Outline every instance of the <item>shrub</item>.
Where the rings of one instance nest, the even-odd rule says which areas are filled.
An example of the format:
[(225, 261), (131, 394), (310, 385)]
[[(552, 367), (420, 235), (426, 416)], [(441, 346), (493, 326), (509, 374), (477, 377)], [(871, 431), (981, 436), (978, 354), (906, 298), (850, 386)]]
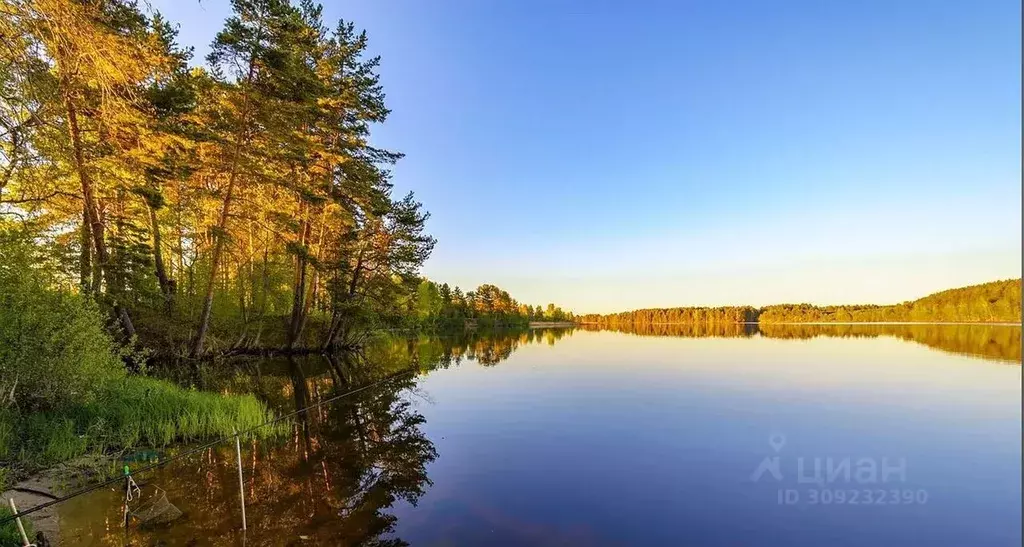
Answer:
[(114, 345), (103, 327), (103, 317), (98, 307), (90, 298), (59, 288), (55, 272), (42, 252), (23, 236), (9, 231), (0, 233), (0, 283), (0, 406), (7, 406), (12, 398), (23, 411), (56, 408), (85, 401), (105, 382), (124, 376), (124, 368), (115, 351)]
[[(24, 235), (0, 229), (0, 352), (0, 467), (6, 475), (16, 463), (21, 470), (67, 461), (90, 452), (102, 452), (146, 446), (159, 447), (175, 442), (215, 438), (254, 427), (272, 418), (266, 407), (251, 395), (223, 395), (185, 389), (167, 381), (127, 374), (117, 347), (105, 331), (103, 315), (93, 300), (60, 283), (62, 278), (45, 252)], [(281, 428), (262, 428), (253, 434), (263, 436), (276, 434)]]

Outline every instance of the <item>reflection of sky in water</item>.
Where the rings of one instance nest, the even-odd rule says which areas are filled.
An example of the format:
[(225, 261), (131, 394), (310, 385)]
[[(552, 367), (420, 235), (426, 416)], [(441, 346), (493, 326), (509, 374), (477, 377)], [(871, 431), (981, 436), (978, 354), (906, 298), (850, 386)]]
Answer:
[[(444, 338), (387, 338), (366, 350), (372, 363), (340, 360), (338, 370), (356, 384), (410, 366), (413, 353), (425, 370), (446, 354), (466, 352), (460, 364), (324, 405), (308, 416), (308, 439), (296, 426), (286, 438), (243, 446), (249, 524), (245, 545), (340, 545), (362, 543), (379, 534), (418, 545), (856, 545), (1020, 545), (1021, 367), (1006, 358), (1020, 353), (1020, 328), (927, 326), (897, 327), (782, 327), (752, 335), (734, 324), (727, 328), (653, 336), (579, 330), (519, 333), (512, 337), (475, 332)], [(237, 480), (233, 442), (145, 474), (141, 483), (161, 485), (186, 515), (167, 529), (130, 532), (135, 544), (234, 544), (240, 541)], [(330, 365), (325, 359), (259, 360), (263, 376), (225, 368), (225, 390), (262, 392), (278, 410), (290, 410), (303, 393), (313, 401), (336, 393)], [(124, 545), (119, 490), (111, 487), (61, 504), (63, 535), (69, 545)], [(811, 504), (812, 489), (824, 500), (821, 486), (800, 482), (800, 459), (810, 479), (816, 462), (826, 480), (829, 466), (850, 459), (850, 473), (822, 486), (829, 494), (870, 491), (871, 497), (911, 494), (911, 504)], [(864, 458), (878, 466), (905, 461), (905, 483), (898, 472), (886, 483), (857, 483), (858, 460)], [(775, 456), (779, 465), (754, 483), (751, 473)], [(423, 493), (416, 508), (402, 501), (387, 509), (402, 492)], [(801, 495), (798, 504), (779, 504), (779, 489)], [(390, 523), (380, 510), (398, 517), (394, 534), (385, 532)], [(869, 333), (868, 337), (805, 336), (844, 333)], [(771, 434), (786, 435), (783, 446), (769, 444)]]
[[(761, 338), (703, 338), (635, 337), (612, 333), (577, 332), (553, 345), (525, 344), (499, 366), (484, 368), (472, 364), (433, 373), (420, 385), (431, 401), (416, 403), (426, 418), (424, 432), (435, 442), (440, 458), (428, 467), (434, 484), (416, 508), (398, 507), (398, 536), (414, 545), (482, 543), (501, 544), (898, 545), (1011, 545), (1020, 543), (1021, 367), (945, 353), (890, 338), (784, 340)], [(810, 478), (815, 461), (869, 458), (876, 463), (906, 461), (906, 482), (866, 484), (840, 479), (824, 486), (828, 490), (903, 489), (927, 491), (925, 505), (811, 505), (806, 499), (811, 484), (798, 482), (797, 460), (803, 457)], [(787, 441), (778, 453), (784, 480), (752, 483), (749, 476), (764, 457), (775, 454), (767, 439), (772, 432), (785, 433)], [(777, 504), (778, 488), (801, 490), (805, 501), (792, 506)]]

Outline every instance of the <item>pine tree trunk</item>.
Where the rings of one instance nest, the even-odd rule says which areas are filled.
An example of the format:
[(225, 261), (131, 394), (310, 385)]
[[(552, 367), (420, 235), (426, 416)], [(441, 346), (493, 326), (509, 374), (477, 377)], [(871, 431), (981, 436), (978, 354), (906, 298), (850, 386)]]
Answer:
[(155, 208), (147, 203), (150, 218), (153, 241), (153, 249), (155, 272), (161, 292), (164, 298), (166, 311), (169, 313), (173, 310), (173, 301), (175, 289), (173, 281), (167, 275), (163, 258), (161, 234)]
[(301, 327), (303, 323), (305, 293), (306, 289), (307, 270), (305, 257), (299, 256), (297, 259), (297, 278), (294, 287), (293, 302), (290, 325), (288, 347), (290, 348), (295, 347), (301, 334)]
[[(312, 277), (304, 304), (303, 315), (298, 330), (300, 334), (304, 331), (305, 326), (309, 316), (310, 309), (314, 305), (317, 295), (319, 279), (319, 267), (314, 266)], [(326, 208), (321, 208), (320, 223), (320, 229), (316, 246), (315, 257), (315, 265), (320, 263), (326, 224)]]
[(126, 309), (118, 303), (114, 303), (114, 311), (118, 316), (127, 337), (131, 338), (136, 336), (136, 332), (134, 326)]
[[(199, 324), (193, 346), (190, 353), (193, 358), (202, 354), (208, 330), (218, 266), (221, 259), (233, 195), (240, 165), (242, 150), (247, 143), (249, 127), (249, 96), (243, 87), (243, 101), (238, 131), (235, 138), (227, 189), (221, 211), (219, 216), (211, 264), (210, 274), (206, 288)], [(242, 85), (248, 86), (252, 82), (255, 71), (255, 57), (250, 57), (247, 76)]]
[(298, 246), (296, 258), (296, 269), (293, 287), (293, 299), (288, 344), (288, 348), (293, 348), (298, 342), (304, 322), (305, 301), (307, 278), (307, 268), (308, 260), (306, 256), (307, 249), (305, 245), (308, 239), (309, 230), (308, 209), (304, 207), (305, 212), (299, 231)]
[[(343, 312), (336, 304), (332, 314), (332, 321), (323, 345), (324, 350), (330, 348), (336, 345), (338, 337), (341, 331), (344, 321)], [(357, 260), (347, 292), (344, 296), (346, 302), (350, 300), (355, 296), (362, 271), (365, 249), (364, 245), (360, 250)]]
[[(89, 232), (92, 238), (92, 243), (101, 275), (105, 274), (105, 270), (107, 259), (106, 248), (103, 239), (102, 224), (99, 219), (92, 182), (86, 170), (83, 148), (77, 117), (77, 112), (73, 102), (69, 97), (65, 97), (65, 104), (67, 111), (69, 132), (72, 142), (75, 165), (83, 193), (83, 208), (85, 221), (89, 224)], [(99, 292), (101, 288), (100, 286), (93, 286), (94, 291)]]
[[(266, 306), (269, 295), (269, 290), (270, 280), (268, 270), (268, 249), (264, 247), (261, 272), (261, 294), (259, 312), (257, 322), (257, 331), (251, 345), (258, 347), (263, 330), (266, 311)], [(255, 290), (254, 292), (254, 302), (255, 300)]]
[(92, 245), (91, 240), (91, 232), (88, 211), (83, 204), (83, 215), (82, 224), (80, 232), (80, 243), (81, 247), (80, 260), (80, 283), (83, 294), (88, 293), (92, 291), (92, 272), (91, 249)]
[[(93, 290), (96, 294), (100, 293), (102, 283), (104, 279), (110, 287), (108, 256), (104, 240), (104, 233), (103, 228), (96, 205), (96, 200), (93, 186), (85, 165), (84, 154), (76, 108), (73, 101), (65, 92), (64, 100), (68, 118), (68, 128), (72, 142), (75, 164), (82, 188), (85, 218), (90, 225), (89, 229), (95, 251), (96, 265), (96, 270), (99, 274), (99, 279), (94, 278)], [(113, 304), (114, 311), (128, 337), (134, 337), (135, 329), (125, 308), (116, 301)]]
[(200, 316), (199, 324), (191, 355), (196, 357), (202, 354), (204, 345), (208, 330), (217, 273), (220, 262), (226, 235), (227, 221), (229, 216), (237, 174), (237, 152), (230, 175), (226, 193), (217, 224), (214, 246), (210, 269), (210, 273), (205, 292), (203, 306)]

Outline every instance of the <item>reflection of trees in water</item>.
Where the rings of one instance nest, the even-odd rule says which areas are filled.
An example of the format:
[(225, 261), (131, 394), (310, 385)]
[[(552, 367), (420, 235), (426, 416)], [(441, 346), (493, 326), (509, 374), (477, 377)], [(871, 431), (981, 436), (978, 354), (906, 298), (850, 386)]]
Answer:
[[(425, 418), (412, 406), (410, 392), (415, 387), (416, 375), (398, 375), (377, 387), (312, 408), (290, 421), (282, 438), (264, 442), (242, 442), (248, 524), (246, 545), (406, 545), (393, 535), (397, 518), (388, 510), (399, 502), (415, 504), (431, 485), (426, 467), (439, 456), (433, 444), (421, 430)], [(168, 499), (185, 513), (185, 517), (162, 529), (131, 531), (132, 545), (236, 544), (241, 519), (238, 502), (238, 478), (233, 440), (223, 444), (140, 477), (144, 489), (156, 484), (167, 491)], [(388, 366), (408, 366), (409, 358), (388, 362), (369, 362), (363, 357), (348, 355), (335, 357), (264, 361), (262, 378), (256, 385), (282, 413), (316, 404), (390, 374)], [(107, 524), (120, 521), (121, 492), (104, 490), (75, 500), (76, 505), (67, 509), (66, 529), (80, 542), (98, 541), (107, 545), (124, 545), (123, 529)], [(226, 377), (226, 388), (237, 388), (233, 375)]]
[[(301, 414), (295, 425), (293, 437), (286, 448), (270, 454), (269, 465), (257, 466), (254, 481), (264, 480), (277, 486), (277, 503), (283, 513), (275, 519), (283, 533), (294, 535), (296, 529), (307, 529), (309, 535), (336, 544), (384, 545), (405, 545), (399, 538), (383, 538), (394, 530), (397, 518), (385, 511), (399, 500), (414, 504), (431, 484), (425, 466), (438, 457), (435, 448), (419, 429), (425, 420), (401, 394), (415, 385), (415, 376), (396, 378), (362, 396), (342, 399)], [(317, 401), (349, 390), (354, 370), (366, 368), (349, 357), (328, 361), (329, 375), (310, 380), (303, 375), (301, 364), (293, 361), (290, 375), (296, 406), (305, 407)], [(273, 465), (283, 461), (285, 466)]]
[(601, 326), (594, 324), (585, 324), (581, 328), (588, 331), (612, 330), (620, 332), (642, 336), (665, 336), (694, 338), (713, 337), (749, 337), (758, 332), (757, 324), (735, 323), (720, 323), (669, 323), (653, 324), (649, 323), (635, 324), (624, 324), (613, 328)]
[[(276, 441), (242, 443), (245, 471), (249, 545), (407, 545), (393, 535), (397, 518), (388, 511), (397, 501), (415, 504), (431, 485), (426, 468), (438, 455), (432, 442), (420, 431), (425, 418), (413, 408), (408, 392), (415, 387), (416, 375), (401, 375), (364, 392), (315, 407), (295, 417), (283, 439)], [(234, 536), (239, 525), (237, 469), (233, 441), (144, 478), (166, 489), (170, 500), (185, 512), (186, 518), (162, 530), (144, 532), (143, 545), (166, 540), (170, 544), (235, 544)], [(359, 377), (377, 375), (363, 359), (347, 356), (326, 360), (286, 360), (286, 371), (277, 370), (277, 400), (289, 399), (287, 408), (306, 407), (365, 384)], [(113, 512), (102, 519), (93, 514), (86, 524), (97, 527), (116, 518)], [(112, 546), (118, 535), (97, 532), (91, 537), (110, 536)], [(116, 498), (101, 507), (117, 511)]]
[[(418, 378), (411, 374), (396, 377), (379, 387), (311, 409), (292, 422), (287, 437), (276, 442), (243, 443), (250, 545), (308, 544), (315, 545), (405, 545), (393, 535), (397, 522), (388, 509), (400, 501), (415, 504), (431, 485), (426, 467), (438, 457), (434, 444), (420, 431), (425, 419), (409, 403)], [(466, 332), (447, 337), (387, 336), (366, 347), (362, 354), (260, 361), (243, 365), (223, 378), (220, 389), (227, 392), (251, 389), (281, 411), (302, 408), (403, 370), (446, 368), (472, 359), (488, 367), (508, 358), (519, 347), (530, 344), (552, 344), (572, 333), (572, 329), (546, 329), (515, 332)], [(234, 544), (239, 523), (237, 477), (233, 446), (229, 443), (143, 477), (145, 482), (166, 488), (170, 500), (186, 513), (186, 518), (161, 531), (146, 533), (144, 545), (160, 540), (183, 545), (199, 538), (201, 544)], [(638, 335), (694, 337), (751, 337), (788, 338), (892, 336), (952, 352), (1017, 361), (1021, 358), (1020, 327), (985, 325), (779, 325), (710, 324), (706, 325), (648, 325), (622, 331)], [(120, 492), (102, 490), (64, 514), (79, 516), (64, 523), (69, 528), (89, 528), (85, 535), (111, 545), (123, 544), (120, 528), (105, 526), (120, 519)]]
[(644, 336), (701, 337), (750, 337), (758, 334), (770, 338), (793, 339), (807, 339), (817, 337), (869, 337), (890, 336), (919, 343), (934, 348), (954, 353), (1019, 362), (1021, 358), (1021, 328), (1017, 326), (982, 324), (774, 324), (700, 323), (694, 324), (646, 324), (622, 326), (615, 329), (609, 329), (595, 325), (584, 325), (581, 329), (590, 331), (609, 330)]
[(1019, 362), (1021, 358), (1021, 328), (1017, 326), (974, 324), (888, 324), (798, 325), (763, 324), (759, 326), (762, 335), (774, 338), (811, 338), (819, 336), (840, 337), (866, 337), (889, 336), (919, 343), (934, 348), (954, 353)]
[(566, 336), (571, 335), (572, 328), (481, 331), (474, 330), (462, 331), (439, 337), (422, 335), (402, 336), (392, 335), (379, 338), (363, 350), (366, 360), (376, 367), (382, 366), (386, 370), (399, 370), (411, 366), (426, 370), (437, 368), (447, 368), (461, 364), (463, 360), (474, 361), (485, 366), (493, 366), (507, 359), (522, 345), (541, 343), (551, 345)]

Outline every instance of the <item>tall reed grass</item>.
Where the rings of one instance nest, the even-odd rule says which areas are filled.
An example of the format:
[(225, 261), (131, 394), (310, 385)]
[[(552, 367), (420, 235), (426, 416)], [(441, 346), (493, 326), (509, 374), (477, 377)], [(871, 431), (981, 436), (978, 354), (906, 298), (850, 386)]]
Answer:
[[(185, 389), (167, 381), (146, 377), (130, 376), (107, 383), (85, 402), (46, 412), (20, 413), (10, 408), (0, 410), (0, 468), (5, 463), (27, 468), (39, 468), (70, 460), (88, 453), (107, 453), (144, 447), (164, 447), (173, 443), (215, 439), (260, 426), (274, 417), (264, 404), (251, 395), (229, 395)], [(277, 435), (283, 428), (270, 426), (257, 428), (249, 435), (259, 437)]]

